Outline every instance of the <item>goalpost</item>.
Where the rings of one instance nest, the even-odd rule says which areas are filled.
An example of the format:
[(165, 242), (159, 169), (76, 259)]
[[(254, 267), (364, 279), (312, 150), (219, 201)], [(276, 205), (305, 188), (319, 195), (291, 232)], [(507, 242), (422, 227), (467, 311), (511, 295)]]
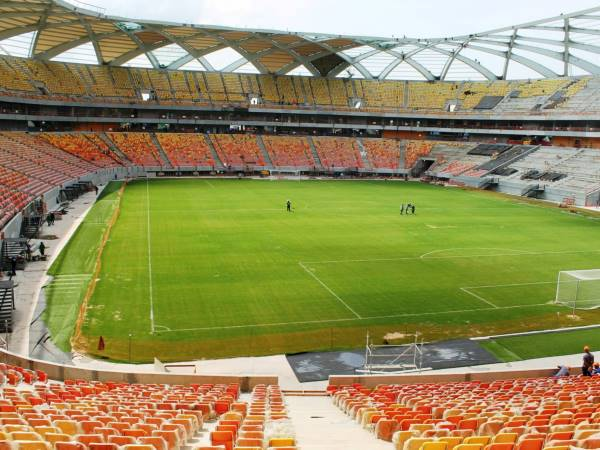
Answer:
[(600, 308), (600, 269), (595, 269), (591, 270), (582, 270), (560, 271), (558, 277), (555, 302), (569, 307), (573, 309), (593, 309)]

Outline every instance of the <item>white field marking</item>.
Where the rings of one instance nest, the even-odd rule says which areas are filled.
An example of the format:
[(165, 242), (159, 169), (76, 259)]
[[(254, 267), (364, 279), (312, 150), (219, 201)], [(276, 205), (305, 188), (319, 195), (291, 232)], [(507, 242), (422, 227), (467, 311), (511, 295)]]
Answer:
[(216, 189), (216, 187), (208, 180), (206, 179), (204, 180), (211, 188)]
[(52, 277), (55, 279), (74, 278), (79, 278), (83, 279), (85, 278), (89, 278), (93, 275), (91, 274), (65, 274), (63, 275), (59, 275)]
[(419, 258), (424, 259), (436, 254), (449, 251), (460, 250), (490, 250), (505, 251), (518, 252), (522, 253), (525, 251), (520, 250), (501, 248), (449, 248), (445, 249), (442, 249), (431, 251), (421, 255)]
[(154, 333), (155, 329), (154, 320), (153, 287), (152, 278), (152, 265), (151, 242), (151, 234), (150, 205), (150, 201), (149, 182), (146, 178), (147, 208), (147, 240), (148, 262), (149, 288), (150, 317), (151, 329), (151, 333)]
[(600, 250), (583, 250), (581, 251), (559, 251), (537, 252), (494, 254), (466, 255), (438, 256), (431, 256), (426, 258), (418, 257), (383, 258), (365, 259), (328, 260), (318, 261), (304, 261), (303, 264), (325, 264), (348, 263), (375, 262), (411, 261), (413, 260), (432, 259), (458, 259), (471, 258), (492, 257), (515, 256), (536, 256), (541, 255), (564, 254), (593, 253), (598, 253)]
[(351, 312), (356, 318), (361, 319), (362, 317), (355, 311), (344, 301), (330, 288), (321, 280), (310, 270), (301, 262), (298, 263), (302, 269), (312, 277), (322, 286), (335, 298)]
[(498, 306), (484, 298), (484, 297), (478, 295), (472, 292), (467, 288), (465, 288), (461, 287), (460, 290), (468, 294), (485, 303), (495, 308), (496, 309), (498, 309)]
[(425, 226), (431, 229), (455, 229), (459, 227), (457, 226), (450, 225), (444, 226), (440, 226), (428, 224)]
[(472, 286), (468, 286), (464, 288), (466, 289), (487, 288), (505, 287), (524, 286), (531, 285), (552, 284), (556, 284), (556, 281), (550, 281), (546, 282), (534, 282), (522, 283), (502, 284), (492, 285)]
[(158, 331), (172, 331), (172, 329), (168, 327), (160, 325), (155, 325), (155, 330)]
[(394, 315), (378, 316), (355, 318), (321, 320), (288, 322), (240, 325), (209, 327), (174, 329), (169, 330), (169, 332), (211, 331), (216, 330), (222, 330), (248, 328), (255, 327), (264, 327), (283, 326), (296, 325), (317, 324), (361, 321), (410, 317), (416, 317), (446, 314), (456, 314), (472, 312), (487, 311), (494, 311), (516, 309), (532, 307), (549, 306), (554, 306), (545, 302), (540, 304), (524, 305), (516, 305), (503, 307), (477, 308), (457, 310), (420, 313), (407, 313)]

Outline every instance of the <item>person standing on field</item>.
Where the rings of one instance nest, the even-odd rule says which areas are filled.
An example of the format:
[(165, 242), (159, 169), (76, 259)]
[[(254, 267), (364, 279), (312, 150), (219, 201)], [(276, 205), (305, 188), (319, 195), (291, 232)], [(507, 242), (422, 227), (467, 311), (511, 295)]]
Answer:
[(292, 210), (292, 205), (290, 200), (287, 200), (286, 205), (287, 212), (291, 212)]
[(401, 205), (400, 214), (402, 215), (404, 214), (405, 206), (404, 204)]

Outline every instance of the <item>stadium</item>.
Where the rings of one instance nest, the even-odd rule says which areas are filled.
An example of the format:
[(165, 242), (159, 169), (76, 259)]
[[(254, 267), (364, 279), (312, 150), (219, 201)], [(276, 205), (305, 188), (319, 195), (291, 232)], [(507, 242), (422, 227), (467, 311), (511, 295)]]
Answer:
[(118, 16), (100, 6), (64, 0), (0, 0), (0, 450), (559, 450), (600, 448), (600, 369), (593, 366), (600, 343), (600, 6), (528, 21), (485, 31), (468, 29), (449, 37), (377, 37), (350, 26), (347, 34), (315, 32), (201, 24)]

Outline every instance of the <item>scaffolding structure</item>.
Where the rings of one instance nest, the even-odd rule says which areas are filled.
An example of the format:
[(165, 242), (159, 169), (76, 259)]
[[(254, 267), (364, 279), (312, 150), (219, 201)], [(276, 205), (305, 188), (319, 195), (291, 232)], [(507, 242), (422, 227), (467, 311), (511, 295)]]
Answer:
[(394, 374), (410, 372), (422, 372), (423, 350), (424, 341), (419, 332), (405, 336), (414, 338), (413, 343), (396, 345), (392, 344), (374, 344), (368, 332), (366, 337), (365, 358), (365, 363), (362, 369), (356, 369), (356, 372), (370, 374)]

